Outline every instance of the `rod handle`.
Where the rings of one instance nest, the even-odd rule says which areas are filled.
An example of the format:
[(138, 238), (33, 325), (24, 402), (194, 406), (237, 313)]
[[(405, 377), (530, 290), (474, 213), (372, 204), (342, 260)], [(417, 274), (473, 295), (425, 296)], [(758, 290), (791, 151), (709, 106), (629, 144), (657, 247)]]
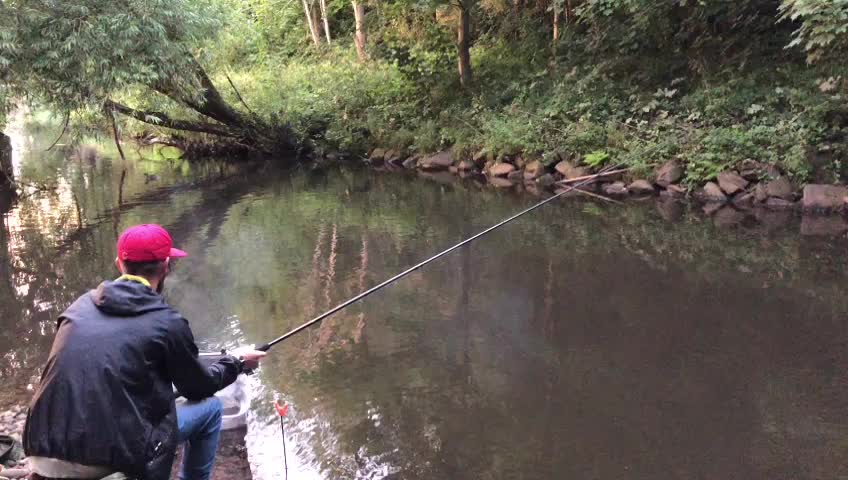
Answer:
[(271, 348), (271, 344), (269, 343), (267, 343), (260, 346), (254, 348), (258, 351), (266, 352)]

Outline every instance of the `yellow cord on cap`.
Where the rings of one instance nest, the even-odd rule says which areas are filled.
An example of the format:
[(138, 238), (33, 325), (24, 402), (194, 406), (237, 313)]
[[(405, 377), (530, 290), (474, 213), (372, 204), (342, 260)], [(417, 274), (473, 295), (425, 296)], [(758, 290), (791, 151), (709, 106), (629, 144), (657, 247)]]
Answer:
[(146, 278), (136, 275), (124, 274), (116, 279), (115, 281), (134, 281), (142, 284), (151, 289), (151, 284)]

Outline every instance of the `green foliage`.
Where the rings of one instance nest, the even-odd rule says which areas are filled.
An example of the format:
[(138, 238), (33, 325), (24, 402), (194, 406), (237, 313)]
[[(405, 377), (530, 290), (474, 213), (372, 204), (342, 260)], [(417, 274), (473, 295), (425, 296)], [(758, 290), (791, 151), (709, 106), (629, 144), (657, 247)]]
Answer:
[(605, 163), (609, 160), (610, 156), (607, 152), (601, 150), (597, 150), (590, 153), (585, 156), (583, 162), (590, 167), (595, 168), (599, 167)]
[(411, 134), (398, 134), (416, 114), (412, 100), (414, 87), (392, 64), (366, 66), (358, 64), (349, 52), (337, 51), (319, 61), (304, 59), (292, 61), (285, 65), (275, 64), (238, 72), (231, 72), (230, 76), (254, 111), (262, 116), (291, 124), (295, 132), (323, 144), (346, 150), (361, 151), (371, 144), (399, 146), (410, 143)]
[[(273, 125), (290, 124), (298, 136), (325, 148), (360, 152), (376, 146), (426, 153), (448, 148), (464, 153), (485, 149), (496, 154), (526, 153), (542, 157), (558, 151), (581, 157), (592, 168), (616, 160), (642, 175), (671, 157), (687, 162), (687, 182), (696, 185), (748, 158), (774, 164), (801, 181), (823, 169), (838, 180), (848, 164), (848, 146), (847, 68), (827, 60), (845, 51), (848, 26), (848, 3), (819, 0), (672, 0), (585, 0), (520, 3), (495, 0), (462, 3), (472, 15), (473, 85), (460, 87), (457, 76), (457, 6), (441, 0), (365, 2), (369, 60), (360, 64), (353, 54), (353, 14), (347, 0), (328, 0), (328, 20), (334, 43), (315, 48), (307, 33), (302, 2), (282, 0), (180, 0), (165, 3), (151, 0), (94, 1), (6, 0), (0, 7), (0, 96), (38, 98), (60, 111), (76, 110), (74, 117), (102, 127), (102, 101), (106, 98), (180, 118), (199, 118), (189, 103), (150, 93), (167, 82), (191, 99), (202, 94), (194, 58), (199, 60), (228, 103), (253, 112)], [(552, 12), (560, 12), (559, 42), (551, 42)], [(123, 131), (136, 134), (160, 128), (129, 123)], [(809, 158), (822, 147), (824, 165), (812, 168)], [(818, 65), (805, 65), (800, 45)]]
[(199, 90), (199, 82), (193, 73), (191, 52), (212, 37), (221, 26), (215, 6), (211, 1), (187, 0), (161, 1), (127, 1), (103, 2), (95, 0), (81, 0), (57, 2), (46, 0), (11, 0), (3, 3), (0, 15), (6, 25), (0, 31), (0, 62), (6, 69), (4, 81), (17, 87), (17, 91), (32, 95), (59, 110), (70, 110), (95, 105), (123, 89), (169, 82), (184, 92), (193, 94)]
[(802, 45), (808, 54), (808, 61), (813, 62), (830, 53), (836, 54), (848, 44), (848, 2), (840, 0), (783, 0), (781, 7), (782, 18), (797, 22), (798, 26), (790, 46)]

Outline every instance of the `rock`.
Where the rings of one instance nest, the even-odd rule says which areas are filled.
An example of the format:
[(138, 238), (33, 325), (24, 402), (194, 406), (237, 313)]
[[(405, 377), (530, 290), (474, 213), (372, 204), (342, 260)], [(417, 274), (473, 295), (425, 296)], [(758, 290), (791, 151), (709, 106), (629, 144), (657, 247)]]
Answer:
[(526, 166), (527, 162), (524, 157), (519, 155), (520, 156), (515, 157), (515, 158), (512, 163), (516, 166), (517, 169), (522, 169)]
[(746, 209), (752, 207), (756, 196), (752, 193), (742, 193), (742, 194), (735, 196), (732, 201), (733, 205), (738, 208)]
[(496, 177), (502, 177), (506, 176), (515, 170), (516, 168), (515, 166), (509, 163), (502, 162), (492, 165), (489, 169), (489, 175)]
[(683, 168), (677, 160), (670, 160), (663, 165), (657, 170), (655, 183), (660, 186), (666, 188), (670, 185), (676, 183), (682, 179), (684, 172)]
[(780, 171), (773, 165), (767, 164), (750, 159), (747, 159), (742, 162), (740, 167), (741, 169), (740, 175), (747, 180), (752, 181), (765, 180), (777, 178), (780, 176)]
[(449, 151), (445, 151), (436, 154), (432, 156), (421, 159), (418, 163), (419, 168), (426, 170), (447, 170), (454, 162), (453, 154)]
[(718, 183), (722, 191), (731, 196), (744, 190), (748, 186), (749, 182), (740, 176), (738, 173), (730, 171), (726, 171), (718, 174)]
[(629, 192), (638, 195), (647, 195), (655, 193), (654, 186), (648, 181), (643, 179), (639, 179), (631, 183), (627, 188)]
[(772, 197), (781, 198), (785, 200), (793, 200), (793, 188), (789, 181), (786, 177), (780, 177), (767, 183), (766, 182), (764, 189), (767, 196)]
[(412, 156), (402, 162), (402, 166), (407, 169), (412, 169), (416, 168), (418, 164), (419, 158), (418, 156)]
[(603, 185), (602, 190), (606, 195), (613, 197), (621, 197), (626, 196), (629, 192), (626, 185), (622, 182), (618, 181), (619, 182), (615, 182)]
[(380, 164), (385, 160), (386, 152), (384, 149), (377, 148), (373, 150), (369, 156), (369, 159), (372, 164)]
[(763, 164), (757, 161), (750, 158), (747, 158), (741, 162), (741, 170), (758, 170), (762, 168)]
[(809, 215), (803, 215), (801, 225), (801, 234), (807, 236), (835, 236), (840, 235), (848, 231), (848, 224), (842, 216), (838, 215), (823, 216)]
[(802, 200), (801, 201), (803, 209), (809, 211), (818, 211), (841, 210), (845, 204), (845, 197), (848, 196), (848, 188), (842, 186), (813, 184), (809, 184), (804, 187)]
[(400, 163), (402, 159), (400, 152), (394, 150), (390, 150), (385, 153), (384, 160), (386, 163), (390, 163), (396, 165)]
[(450, 173), (454, 173), (455, 174), (459, 172), (459, 170), (457, 166), (451, 165), (448, 170), (449, 170)]
[(740, 224), (745, 218), (745, 214), (731, 207), (726, 206), (716, 211), (713, 219), (715, 226), (722, 228), (729, 228)]
[(515, 182), (520, 182), (523, 178), (523, 172), (518, 170), (513, 170), (515, 171), (510, 172), (507, 176), (508, 179)]
[(489, 183), (498, 188), (509, 188), (514, 186), (515, 182), (503, 177), (489, 176)]
[(747, 170), (741, 170), (739, 175), (750, 182), (755, 182), (759, 180), (760, 174), (758, 170), (751, 169)]
[(524, 171), (524, 180), (532, 180), (540, 177), (546, 173), (545, 165), (539, 160), (535, 160), (526, 165)]
[(764, 184), (757, 184), (754, 190), (754, 199), (756, 203), (764, 203), (769, 197), (768, 192)]
[(556, 182), (556, 180), (552, 174), (548, 173), (543, 175), (537, 179), (537, 183), (542, 186), (546, 187), (552, 185)]
[(686, 189), (680, 185), (674, 184), (670, 184), (659, 195), (670, 198), (683, 198), (686, 194)]
[(483, 167), (487, 161), (491, 159), (491, 156), (487, 150), (481, 150), (475, 154), (472, 158), (473, 163), (479, 168)]
[(707, 215), (712, 215), (719, 211), (724, 206), (724, 202), (709, 202), (703, 206), (703, 212)]
[(474, 169), (475, 165), (472, 161), (468, 160), (462, 160), (457, 167), (459, 171), (469, 171)]
[(563, 160), (555, 165), (555, 170), (559, 173), (566, 179), (570, 179), (585, 176), (588, 174), (588, 170), (582, 167), (578, 167), (568, 161)]
[(726, 202), (727, 198), (724, 192), (719, 185), (713, 182), (707, 182), (701, 191), (700, 196), (704, 199), (708, 201), (719, 202)]
[(795, 208), (795, 203), (791, 201), (786, 200), (777, 198), (769, 198), (765, 204), (766, 208), (777, 210), (789, 210)]
[(781, 174), (778, 168), (773, 165), (765, 165), (764, 168), (764, 174), (766, 178), (773, 179), (780, 178)]
[(684, 210), (684, 206), (681, 202), (668, 198), (657, 200), (655, 205), (658, 212), (663, 219), (670, 222), (677, 222), (683, 218)]

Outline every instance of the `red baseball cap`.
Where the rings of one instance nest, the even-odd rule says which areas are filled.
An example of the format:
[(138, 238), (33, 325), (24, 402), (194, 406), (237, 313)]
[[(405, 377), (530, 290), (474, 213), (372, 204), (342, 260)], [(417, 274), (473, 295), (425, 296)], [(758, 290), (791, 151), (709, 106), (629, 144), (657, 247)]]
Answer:
[(121, 235), (117, 243), (118, 258), (125, 261), (138, 262), (163, 261), (169, 258), (187, 257), (187, 252), (174, 248), (172, 239), (168, 232), (160, 226), (155, 224), (143, 224), (128, 228)]

